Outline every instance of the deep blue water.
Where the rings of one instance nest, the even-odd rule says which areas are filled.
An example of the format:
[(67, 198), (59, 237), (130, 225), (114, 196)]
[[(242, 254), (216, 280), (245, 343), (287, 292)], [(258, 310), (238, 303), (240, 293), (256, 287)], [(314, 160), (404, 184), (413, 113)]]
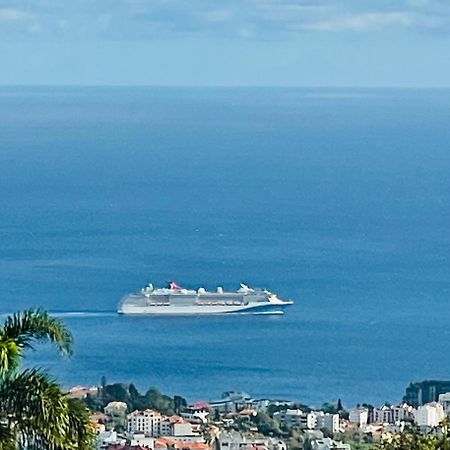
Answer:
[[(1, 311), (9, 312), (35, 305), (60, 313), (76, 335), (77, 351), (72, 361), (62, 361), (46, 347), (28, 358), (28, 362), (51, 368), (65, 385), (98, 383), (103, 374), (110, 381), (134, 381), (141, 389), (154, 385), (169, 393), (178, 393), (192, 400), (217, 398), (223, 390), (244, 389), (257, 396), (291, 398), (315, 404), (341, 397), (344, 403), (398, 401), (411, 380), (450, 377), (450, 91), (319, 89), (27, 88), (0, 88), (0, 265)], [(148, 318), (118, 317), (113, 313), (121, 296), (151, 281), (160, 284), (172, 279), (189, 287), (237, 287), (239, 282), (268, 288), (297, 302), (283, 317)]]

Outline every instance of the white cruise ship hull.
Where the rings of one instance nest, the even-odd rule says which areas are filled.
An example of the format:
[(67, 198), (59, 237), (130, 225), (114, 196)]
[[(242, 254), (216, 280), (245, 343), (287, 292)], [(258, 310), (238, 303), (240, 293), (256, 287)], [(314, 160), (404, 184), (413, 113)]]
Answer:
[(163, 306), (155, 305), (140, 306), (123, 304), (119, 309), (119, 314), (134, 315), (161, 315), (176, 316), (199, 315), (213, 315), (236, 314), (271, 314), (276, 315), (283, 314), (284, 307), (293, 303), (289, 301), (281, 301), (279, 302), (264, 303), (260, 302), (237, 306), (233, 305), (198, 305), (186, 306), (164, 305)]
[(201, 287), (198, 291), (181, 288), (172, 282), (171, 287), (155, 289), (152, 284), (145, 288), (140, 293), (128, 294), (122, 299), (118, 310), (119, 314), (135, 315), (155, 315), (176, 316), (199, 315), (252, 314), (283, 314), (283, 308), (294, 302), (282, 300), (274, 294), (266, 290), (248, 288), (243, 284), (237, 292), (225, 292), (220, 286), (215, 292), (207, 291)]

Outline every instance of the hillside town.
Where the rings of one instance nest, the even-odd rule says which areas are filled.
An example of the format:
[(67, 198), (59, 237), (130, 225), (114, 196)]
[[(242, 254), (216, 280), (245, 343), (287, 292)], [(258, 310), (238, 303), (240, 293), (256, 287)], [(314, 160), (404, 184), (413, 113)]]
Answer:
[[(182, 397), (170, 398), (153, 389), (142, 397), (133, 385), (113, 385), (89, 388), (78, 386), (71, 388), (68, 395), (84, 400), (92, 412), (91, 421), (96, 431), (98, 450), (286, 450), (290, 449), (319, 450), (341, 449), (346, 450), (370, 449), (377, 444), (387, 442), (410, 426), (422, 434), (439, 433), (445, 420), (450, 414), (450, 391), (443, 392), (448, 386), (427, 381), (409, 386), (402, 403), (395, 405), (386, 404), (378, 406), (359, 404), (347, 409), (343, 407), (340, 400), (335, 404), (326, 403), (321, 408), (313, 408), (290, 401), (270, 399), (255, 399), (245, 392), (233, 391), (223, 393), (220, 399), (208, 402), (199, 401), (189, 405)], [(111, 399), (115, 396), (123, 398)]]

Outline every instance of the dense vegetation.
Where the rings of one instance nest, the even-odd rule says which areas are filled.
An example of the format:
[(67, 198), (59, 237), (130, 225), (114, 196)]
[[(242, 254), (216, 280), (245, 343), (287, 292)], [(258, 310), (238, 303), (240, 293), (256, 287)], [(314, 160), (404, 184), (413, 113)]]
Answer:
[(281, 430), (279, 422), (271, 417), (267, 414), (262, 412), (258, 412), (255, 416), (250, 416), (236, 417), (231, 427), (237, 431), (245, 433), (257, 430), (260, 433), (266, 436), (283, 436), (286, 434)]
[(140, 410), (144, 410), (148, 408), (156, 409), (163, 414), (170, 415), (181, 412), (186, 408), (187, 404), (186, 400), (179, 396), (171, 397), (163, 394), (155, 388), (149, 388), (145, 394), (140, 393), (133, 384), (116, 383), (108, 385), (104, 384), (99, 390), (97, 394), (89, 394), (85, 400), (88, 407), (93, 410), (98, 411), (102, 411), (107, 404), (112, 401), (120, 401), (126, 403), (128, 407), (128, 411)]
[(28, 310), (8, 317), (0, 328), (0, 450), (14, 450), (20, 448), (35, 450), (87, 450), (93, 448), (94, 441), (88, 413), (84, 405), (77, 400), (68, 398), (59, 385), (48, 373), (38, 369), (20, 370), (20, 364), (25, 350), (32, 349), (36, 342), (51, 342), (63, 355), (71, 355), (73, 347), (73, 338), (67, 328), (59, 321), (40, 310)]
[(442, 430), (438, 433), (433, 432), (432, 434), (421, 434), (415, 427), (409, 427), (403, 432), (394, 436), (391, 440), (386, 441), (374, 447), (377, 450), (450, 450), (450, 436), (447, 418), (443, 424)]

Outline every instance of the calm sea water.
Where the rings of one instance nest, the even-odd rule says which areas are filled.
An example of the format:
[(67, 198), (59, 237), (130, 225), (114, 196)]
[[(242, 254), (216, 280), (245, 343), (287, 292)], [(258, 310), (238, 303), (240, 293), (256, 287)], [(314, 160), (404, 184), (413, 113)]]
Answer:
[[(257, 396), (289, 398), (315, 404), (341, 397), (344, 403), (398, 401), (410, 380), (450, 377), (450, 91), (313, 89), (16, 88), (0, 88), (0, 264), (1, 312), (6, 313), (31, 306), (41, 306), (59, 314), (76, 334), (77, 354), (71, 361), (62, 361), (47, 347), (28, 357), (28, 362), (51, 368), (65, 385), (98, 383), (104, 374), (108, 381), (132, 381), (143, 390), (152, 384), (169, 393), (182, 394), (191, 400), (217, 398), (223, 390), (243, 389)], [(118, 317), (114, 312), (121, 296), (151, 281), (159, 285), (173, 279), (188, 287), (235, 288), (241, 282), (268, 288), (296, 302), (283, 317), (146, 318)]]

